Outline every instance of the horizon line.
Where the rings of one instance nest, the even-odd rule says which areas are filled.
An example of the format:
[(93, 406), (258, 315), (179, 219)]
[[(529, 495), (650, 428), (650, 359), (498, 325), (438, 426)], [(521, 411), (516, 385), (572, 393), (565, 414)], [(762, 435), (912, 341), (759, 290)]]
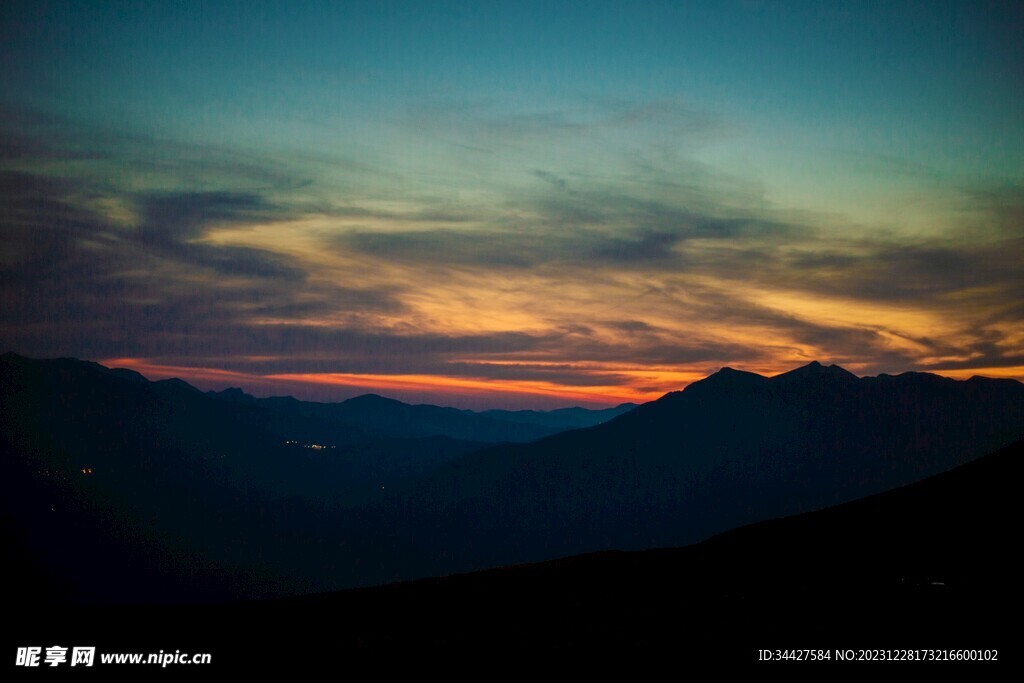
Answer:
[[(985, 368), (955, 369), (944, 371), (911, 369), (896, 373), (861, 374), (835, 363), (823, 363), (815, 359), (785, 370), (762, 372), (737, 368), (731, 365), (713, 366), (704, 373), (688, 372), (685, 380), (668, 389), (640, 392), (626, 387), (605, 385), (587, 386), (562, 385), (549, 382), (422, 374), (320, 373), (278, 373), (260, 374), (215, 368), (157, 363), (145, 358), (126, 357), (91, 360), (61, 355), (48, 360), (68, 359), (94, 362), (109, 369), (126, 369), (136, 372), (149, 381), (179, 379), (203, 391), (220, 391), (235, 387), (256, 398), (291, 397), (299, 400), (326, 403), (336, 403), (367, 394), (374, 394), (404, 403), (432, 405), (477, 411), (491, 409), (543, 411), (574, 407), (596, 410), (615, 407), (625, 403), (644, 404), (684, 388), (726, 369), (771, 378), (809, 366), (837, 367), (859, 378), (911, 373), (928, 374), (961, 381), (976, 377), (1021, 381), (1017, 368)], [(9, 351), (27, 358), (33, 357)]]

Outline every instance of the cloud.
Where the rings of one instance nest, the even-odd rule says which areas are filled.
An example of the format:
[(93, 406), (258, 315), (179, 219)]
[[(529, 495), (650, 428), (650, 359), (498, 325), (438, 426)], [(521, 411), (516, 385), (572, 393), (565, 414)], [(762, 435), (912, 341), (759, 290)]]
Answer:
[[(967, 187), (943, 197), (960, 223), (944, 231), (868, 230), (843, 217), (789, 211), (764, 200), (754, 185), (640, 143), (618, 154), (613, 133), (652, 122), (696, 136), (719, 134), (716, 124), (669, 105), (633, 106), (611, 102), (575, 111), (501, 118), (499, 110), (465, 111), (468, 135), (452, 126), (450, 138), (495, 149), (514, 141), (518, 152), (497, 161), (505, 165), (469, 190), (440, 171), (423, 179), (399, 167), (382, 186), (349, 181), (358, 172), (346, 166), (344, 181), (315, 175), (322, 165), (163, 142), (136, 138), (29, 120), (7, 127), (0, 143), (0, 345), (29, 354), (143, 358), (170, 366), (216, 368), (255, 375), (340, 373), (448, 377), (590, 391), (609, 386), (641, 392), (676, 389), (679, 383), (727, 364), (770, 373), (813, 358), (845, 364), (863, 372), (1020, 367), (1024, 291), (1018, 265), (1024, 261), (1024, 192), (1011, 185)], [(557, 154), (533, 156), (537, 148), (597, 136), (601, 164), (558, 163)], [(62, 132), (51, 138), (36, 133), (48, 125)], [(460, 160), (480, 155), (462, 149)]]
[(299, 280), (304, 279), (306, 273), (291, 264), (282, 256), (268, 251), (244, 247), (207, 245), (196, 241), (212, 228), (228, 225), (243, 225), (285, 217), (289, 215), (284, 208), (270, 203), (266, 197), (254, 194), (215, 191), (205, 192), (147, 194), (137, 198), (139, 221), (131, 236), (141, 249), (164, 256), (175, 261), (195, 267), (207, 268), (226, 276), (235, 276)]
[(479, 98), (459, 101), (439, 100), (420, 105), (405, 118), (404, 123), (414, 130), (439, 138), (456, 147), (476, 152), (493, 153), (510, 148), (581, 138), (594, 143), (625, 131), (668, 136), (693, 143), (729, 134), (729, 128), (721, 118), (708, 112), (695, 109), (678, 99), (666, 99), (650, 102), (638, 102), (622, 98), (578, 96), (567, 100), (565, 106), (558, 108), (531, 109), (501, 98)]
[(5, 311), (0, 336), (8, 346), (33, 355), (77, 355), (90, 358), (141, 354), (206, 354), (227, 357), (236, 352), (276, 346), (293, 353), (311, 340), (265, 321), (317, 318), (342, 312), (354, 316), (383, 312), (394, 315), (401, 307), (388, 290), (346, 286), (322, 280), (308, 283), (305, 267), (280, 253), (243, 246), (210, 244), (199, 241), (213, 228), (280, 219), (293, 214), (264, 194), (217, 191), (204, 192), (120, 193), (119, 200), (131, 207), (131, 222), (116, 221), (91, 208), (99, 189), (90, 180), (15, 172), (0, 173), (0, 197), (4, 198), (0, 215), (0, 300)]
[(675, 247), (692, 240), (720, 240), (735, 246), (751, 243), (760, 245), (762, 240), (795, 240), (808, 233), (808, 228), (799, 224), (748, 216), (726, 217), (703, 215), (658, 201), (608, 193), (592, 192), (575, 196), (568, 202), (558, 197), (528, 198), (522, 203), (529, 209), (528, 217), (495, 216), (493, 222), (499, 229), (459, 229), (426, 227), (405, 231), (356, 229), (344, 231), (332, 238), (334, 246), (378, 257), (419, 263), (472, 265), (491, 268), (529, 268), (551, 263), (584, 267), (613, 265), (680, 270), (687, 268), (687, 261)]

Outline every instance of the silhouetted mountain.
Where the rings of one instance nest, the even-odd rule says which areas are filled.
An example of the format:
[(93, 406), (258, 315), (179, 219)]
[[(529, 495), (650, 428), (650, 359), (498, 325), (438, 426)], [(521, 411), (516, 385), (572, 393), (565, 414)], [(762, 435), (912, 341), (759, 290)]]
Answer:
[(235, 387), (218, 392), (207, 392), (212, 396), (225, 400), (259, 406), (283, 415), (317, 419), (341, 426), (359, 429), (381, 437), (406, 438), (441, 436), (468, 441), (493, 443), (530, 441), (562, 431), (600, 424), (636, 406), (628, 404), (605, 410), (571, 408), (548, 411), (512, 411), (492, 410), (480, 412), (422, 404), (410, 405), (374, 394), (367, 394), (337, 403), (320, 403), (299, 401), (290, 397), (254, 398)]
[[(60, 578), (73, 599), (96, 602), (202, 600), (316, 591), (434, 575), (613, 548), (632, 549), (685, 544), (746, 523), (818, 508), (908, 483), (968, 461), (1024, 433), (1024, 386), (1017, 382), (976, 379), (962, 382), (918, 374), (859, 379), (840, 369), (812, 366), (771, 379), (729, 369), (595, 427), (562, 433), (530, 444), (507, 444), (478, 451), (480, 444), (442, 437), (382, 438), (376, 428), (335, 419), (328, 404), (204, 394), (181, 382), (149, 382), (93, 364), (67, 360), (38, 361), (5, 355), (0, 363), (0, 414), (5, 522), (38, 564)], [(365, 396), (354, 403), (367, 414), (416, 408)], [(407, 491), (392, 492), (418, 475), (420, 480)]]
[[(382, 398), (355, 400), (346, 420), (336, 418), (329, 404), (308, 404), (290, 399), (250, 399), (237, 390), (224, 397), (209, 396), (180, 380), (149, 382), (136, 373), (70, 359), (42, 361), (6, 354), (0, 358), (0, 451), (3, 455), (4, 520), (29, 545), (38, 561), (64, 577), (67, 589), (79, 600), (190, 600), (273, 594), (387, 580), (401, 566), (431, 572), (433, 565), (418, 566), (408, 549), (389, 550), (386, 530), (362, 528), (344, 508), (397, 487), (460, 456), (483, 447), (484, 443), (441, 436), (391, 436), (385, 433), (422, 433), (431, 413), (449, 417), (450, 411), (395, 403), (397, 412), (415, 415), (391, 429), (381, 415), (359, 422), (368, 402), (390, 403)], [(521, 426), (455, 412), (454, 428), (521, 435)]]
[(590, 410), (577, 407), (558, 409), (547, 411), (523, 410), (516, 411), (498, 410), (487, 410), (479, 414), (510, 422), (539, 425), (552, 428), (560, 431), (590, 427), (607, 421), (637, 407), (635, 403), (624, 403), (614, 407), (601, 410)]
[(68, 359), (36, 361), (9, 354), (0, 359), (0, 395), (3, 399), (4, 439), (15, 438), (51, 458), (46, 464), (73, 471), (89, 466), (102, 470), (104, 478), (132, 475), (140, 469), (174, 479), (193, 476), (247, 490), (261, 490), (272, 498), (293, 495), (319, 497), (332, 500), (422, 474), (454, 457), (480, 448), (484, 443), (439, 436), (403, 437), (386, 435), (376, 428), (317, 416), (315, 411), (282, 411), (255, 399), (251, 403), (216, 400), (179, 379), (149, 382), (132, 371), (110, 370), (97, 364)]
[[(318, 615), (345, 614), (349, 619), (330, 635), (341, 649), (388, 653), (423, 651), (441, 656), (463, 652), (586, 652), (610, 657), (636, 651), (657, 659), (697, 656), (722, 664), (755, 663), (758, 648), (1001, 648), (1003, 662), (1020, 658), (1016, 635), (997, 614), (1018, 614), (1023, 590), (1018, 571), (1016, 539), (1020, 514), (1019, 488), (1024, 472), (1024, 441), (1018, 441), (996, 453), (906, 487), (824, 510), (746, 526), (687, 548), (599, 553), (540, 563), (281, 602), (271, 608), (280, 620), (315, 620)], [(226, 608), (219, 617), (231, 620), (240, 617)], [(252, 605), (239, 612), (269, 607)]]
[(840, 368), (812, 364), (772, 378), (727, 369), (594, 428), (563, 433), (524, 446), (508, 445), (473, 453), (434, 472), (414, 488), (378, 503), (377, 514), (408, 520), (409, 541), (444, 557), (453, 569), (480, 568), (612, 548), (629, 549), (683, 545), (743, 524), (825, 507), (904, 485), (960, 465), (1024, 435), (1024, 385), (1016, 381), (973, 378), (964, 382), (921, 373), (859, 378)]
[[(690, 547), (632, 552), (606, 552), (534, 564), (295, 599), (188, 608), (29, 609), (17, 633), (25, 642), (98, 642), (115, 651), (148, 651), (154, 642), (188, 643), (188, 652), (213, 652), (213, 664), (228, 669), (294, 669), (313, 662), (296, 659), (295, 652), (329, 653), (350, 666), (375, 662), (443, 662), (447, 668), (465, 656), (529, 664), (555, 656), (559, 662), (606, 666), (611, 662), (637, 667), (660, 663), (712, 662), (715, 667), (758, 663), (759, 650), (827, 650), (828, 662), (783, 662), (769, 666), (841, 666), (835, 650), (873, 653), (913, 649), (996, 652), (997, 662), (970, 662), (976, 672), (1020, 665), (1020, 648), (1008, 617), (1020, 612), (1022, 592), (1016, 562), (1019, 484), (1024, 474), (1024, 442), (1019, 441), (1001, 451), (916, 484), (821, 511), (743, 527)], [(285, 624), (330, 624), (330, 628), (281, 628)], [(897, 662), (888, 666), (922, 666), (924, 662)]]

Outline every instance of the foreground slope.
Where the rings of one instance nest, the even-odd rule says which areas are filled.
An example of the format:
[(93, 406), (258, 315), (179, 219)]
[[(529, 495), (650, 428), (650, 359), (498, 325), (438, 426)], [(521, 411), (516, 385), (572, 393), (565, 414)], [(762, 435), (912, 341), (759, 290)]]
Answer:
[(192, 608), (88, 609), (39, 614), (25, 622), (22, 634), (31, 642), (71, 641), (86, 633), (107, 649), (143, 651), (157, 641), (212, 654), (224, 668), (311, 667), (323, 662), (296, 653), (317, 653), (348, 666), (372, 657), (390, 663), (453, 662), (497, 656), (496, 662), (524, 662), (544, 653), (569, 666), (599, 666), (611, 660), (642, 667), (653, 661), (672, 661), (682, 668), (754, 663), (760, 649), (829, 649), (873, 650), (918, 648), (996, 650), (1001, 664), (1020, 662), (1020, 647), (1010, 625), (1022, 606), (1016, 543), (1020, 506), (1018, 489), (1024, 467), (1024, 443), (1018, 442), (994, 454), (910, 486), (829, 509), (745, 527), (686, 548), (596, 554), (543, 563), (292, 600)]

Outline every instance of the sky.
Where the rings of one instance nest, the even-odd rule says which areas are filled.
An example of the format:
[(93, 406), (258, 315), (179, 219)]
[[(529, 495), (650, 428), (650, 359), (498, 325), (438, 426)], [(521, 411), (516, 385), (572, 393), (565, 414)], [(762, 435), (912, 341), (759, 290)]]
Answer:
[(370, 391), (400, 398), (469, 407), (546, 407), (648, 401), (726, 366), (772, 375), (817, 359), (863, 374), (927, 371), (953, 376), (1024, 377), (1024, 11), (1014, 2), (456, 2), (9, 2), (0, 11), (0, 348), (35, 357), (72, 356), (138, 370), (152, 379), (179, 376), (204, 388), (242, 387), (251, 392), (334, 401)]

